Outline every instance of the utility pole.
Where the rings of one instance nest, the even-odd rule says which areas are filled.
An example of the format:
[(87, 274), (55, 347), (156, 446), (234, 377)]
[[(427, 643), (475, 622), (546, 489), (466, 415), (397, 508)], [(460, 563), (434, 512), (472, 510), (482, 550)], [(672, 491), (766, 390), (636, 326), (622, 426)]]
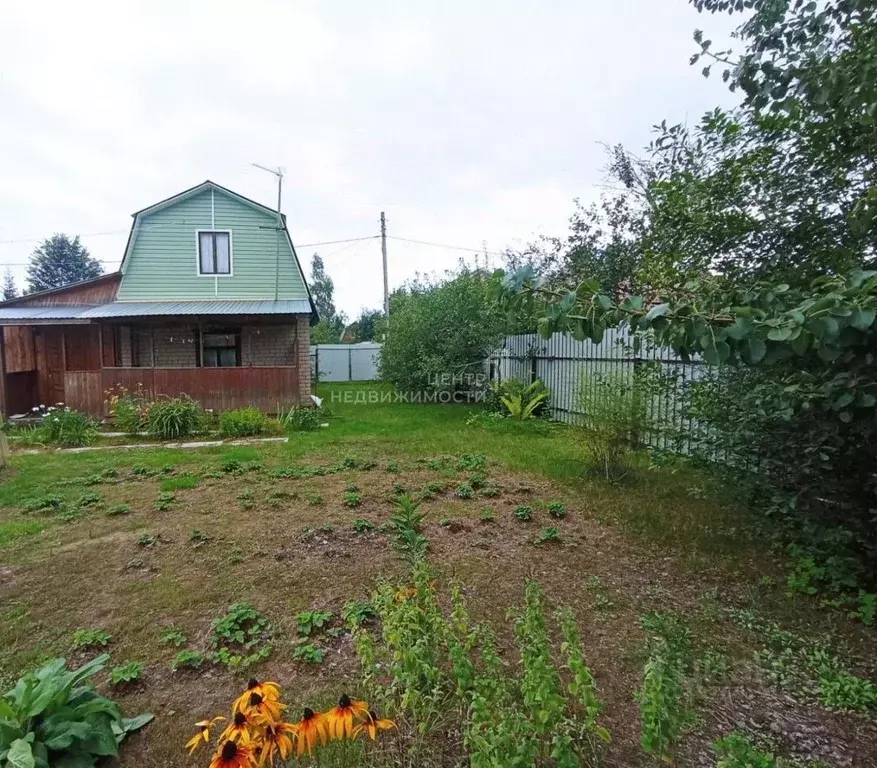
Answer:
[(386, 231), (386, 222), (385, 213), (382, 211), (380, 215), (381, 235), (381, 245), (383, 265), (383, 279), (384, 301), (384, 310), (387, 329), (389, 325), (389, 302), (388, 279), (387, 254)]
[(277, 212), (275, 262), (275, 301), (279, 300), (279, 275), (280, 253), (280, 245), (281, 231), (283, 231), (283, 226), (281, 210), (282, 188), (282, 181), (284, 173), (283, 169), (279, 167), (275, 169), (263, 166), (256, 163), (252, 163), (253, 166), (270, 173), (276, 176), (278, 180), (278, 193)]

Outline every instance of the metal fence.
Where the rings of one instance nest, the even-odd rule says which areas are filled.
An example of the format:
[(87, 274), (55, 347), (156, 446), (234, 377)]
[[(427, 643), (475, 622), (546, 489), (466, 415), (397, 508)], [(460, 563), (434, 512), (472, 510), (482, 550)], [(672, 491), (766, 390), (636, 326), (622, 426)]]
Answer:
[(358, 344), (323, 344), (311, 346), (310, 353), (312, 378), (316, 381), (329, 382), (365, 381), (378, 379), (381, 348), (381, 343), (365, 342)]
[(589, 341), (578, 341), (565, 334), (556, 334), (546, 340), (534, 333), (507, 337), (501, 349), (489, 359), (490, 375), (494, 381), (515, 378), (529, 383), (538, 379), (550, 388), (549, 415), (556, 420), (583, 425), (589, 421), (586, 404), (602, 381), (611, 379), (620, 384), (631, 383), (638, 368), (646, 363), (656, 367), (661, 387), (647, 398), (648, 422), (651, 426), (640, 439), (652, 446), (687, 451), (699, 434), (700, 426), (690, 417), (686, 403), (689, 383), (703, 377), (709, 368), (698, 359), (683, 361), (672, 349), (644, 344), (638, 352), (634, 352), (631, 337), (625, 332), (609, 329), (600, 345)]

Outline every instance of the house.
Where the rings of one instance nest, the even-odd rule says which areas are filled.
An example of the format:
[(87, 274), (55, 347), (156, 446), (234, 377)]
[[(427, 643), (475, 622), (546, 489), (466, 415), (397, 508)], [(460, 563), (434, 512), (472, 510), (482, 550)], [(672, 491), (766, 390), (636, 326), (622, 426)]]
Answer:
[(209, 180), (133, 214), (133, 223), (119, 271), (87, 281), (0, 302), (0, 411), (7, 415), (26, 412), (35, 405), (60, 403), (99, 416), (105, 412), (105, 391), (120, 385), (132, 389), (139, 384), (154, 397), (186, 393), (207, 408), (222, 410), (253, 404), (267, 413), (286, 405), (310, 403), (309, 327), (316, 319), (316, 311), (283, 216), (279, 226), (277, 212)]

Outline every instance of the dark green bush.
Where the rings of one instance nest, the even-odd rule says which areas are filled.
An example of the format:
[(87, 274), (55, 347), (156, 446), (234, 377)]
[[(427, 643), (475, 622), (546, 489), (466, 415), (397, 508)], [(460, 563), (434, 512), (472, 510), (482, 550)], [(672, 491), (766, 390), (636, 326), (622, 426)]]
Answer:
[(44, 417), (42, 425), (46, 441), (64, 447), (77, 447), (90, 444), (97, 438), (98, 432), (97, 423), (90, 416), (66, 407), (62, 409), (51, 411)]
[(266, 416), (256, 408), (251, 406), (221, 413), (220, 418), (220, 427), (222, 435), (226, 437), (244, 437), (260, 435), (266, 430), (267, 420)]
[(184, 394), (178, 397), (159, 399), (150, 406), (148, 417), (148, 430), (150, 434), (160, 439), (174, 439), (188, 436), (195, 432), (200, 420), (200, 405)]
[(322, 412), (317, 408), (297, 406), (292, 406), (286, 411), (281, 413), (279, 417), (280, 423), (287, 432), (308, 431), (312, 431), (319, 428), (323, 417)]

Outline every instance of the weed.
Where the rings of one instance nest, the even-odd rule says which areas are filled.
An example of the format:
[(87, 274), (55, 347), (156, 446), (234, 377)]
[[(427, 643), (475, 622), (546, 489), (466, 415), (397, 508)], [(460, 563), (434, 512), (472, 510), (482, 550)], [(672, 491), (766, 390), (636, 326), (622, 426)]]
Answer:
[(442, 518), (444, 519), (439, 520), (439, 525), (442, 527), (449, 527), (451, 524), (451, 520), (446, 518)]
[(300, 661), (311, 664), (319, 664), (323, 662), (326, 654), (326, 650), (310, 642), (306, 643), (300, 643), (295, 646), (293, 651), (292, 658), (297, 661)]
[(349, 470), (356, 469), (360, 466), (360, 461), (358, 458), (350, 456), (344, 456), (341, 462), (341, 466), (345, 469)]
[(357, 534), (361, 534), (373, 531), (375, 527), (372, 522), (364, 518), (357, 518), (353, 524), (353, 529)]
[(251, 406), (224, 412), (220, 416), (220, 429), (222, 436), (236, 438), (260, 435), (266, 430), (268, 423), (266, 416), (256, 407)]
[(398, 483), (394, 483), (392, 488), (393, 494), (397, 496), (405, 493), (406, 490), (403, 484), (396, 482)]
[(12, 521), (0, 523), (0, 546), (4, 545), (31, 535), (40, 533), (44, 530), (44, 526), (41, 522), (28, 520), (24, 521)]
[(57, 495), (47, 495), (26, 499), (21, 506), (25, 513), (50, 514), (56, 514), (63, 506), (63, 500), (61, 496)]
[(478, 471), (484, 469), (486, 462), (486, 458), (483, 454), (465, 453), (459, 459), (456, 464), (456, 469), (459, 471)]
[(104, 500), (102, 494), (95, 492), (91, 492), (81, 495), (76, 503), (79, 508), (84, 507), (102, 504)]
[(358, 493), (359, 489), (357, 485), (351, 482), (345, 486), (345, 491), (348, 493)]
[(358, 492), (354, 491), (348, 491), (344, 493), (343, 501), (344, 505), (351, 508), (355, 508), (361, 504), (361, 496)]
[(392, 473), (398, 473), (399, 469), (399, 463), (396, 461), (388, 461), (385, 467), (385, 471)]
[(331, 534), (334, 530), (334, 528), (331, 524), (325, 523), (320, 526), (318, 530), (322, 533), (327, 534)]
[(235, 603), (230, 606), (226, 614), (212, 621), (210, 643), (213, 650), (212, 659), (215, 663), (222, 663), (233, 669), (238, 668), (245, 668), (268, 657), (271, 651), (270, 639), (272, 628), (267, 618), (248, 603)]
[(394, 513), (390, 516), (389, 521), (395, 531), (395, 548), (405, 560), (413, 565), (425, 557), (429, 539), (420, 532), (425, 513), (419, 511), (419, 504), (408, 496), (403, 494), (394, 503)]
[(166, 511), (171, 509), (172, 505), (176, 498), (175, 493), (168, 491), (163, 491), (158, 494), (154, 503), (154, 508), (159, 511)]
[(236, 459), (227, 459), (221, 463), (219, 468), (224, 474), (235, 475), (242, 475), (246, 470), (241, 461)]
[(774, 755), (757, 748), (745, 734), (735, 732), (713, 743), (713, 747), (719, 757), (715, 768), (777, 768), (777, 762)]
[(492, 485), (490, 486), (485, 486), (481, 491), (482, 496), (490, 498), (494, 498), (500, 495), (500, 490), (498, 486)]
[(566, 509), (565, 505), (559, 502), (551, 502), (547, 504), (547, 510), (550, 516), (559, 519), (563, 519), (566, 515)]
[(192, 489), (198, 485), (200, 479), (197, 475), (191, 474), (183, 474), (178, 476), (161, 479), (160, 486), (161, 491), (166, 492), (172, 492), (177, 490)]
[(147, 534), (143, 534), (137, 538), (135, 543), (141, 547), (150, 548), (156, 545), (160, 540), (160, 535)]
[(185, 396), (173, 398), (162, 398), (150, 405), (147, 420), (147, 429), (150, 434), (162, 440), (177, 439), (188, 436), (194, 432), (199, 422), (200, 408), (195, 401)]
[(459, 485), (455, 493), (456, 497), (462, 499), (469, 499), (473, 497), (474, 493), (472, 486), (464, 483)]
[(151, 477), (159, 474), (159, 470), (156, 469), (147, 465), (139, 464), (134, 464), (131, 471), (133, 475), (141, 477)]
[(95, 629), (79, 629), (74, 632), (72, 646), (76, 650), (83, 649), (105, 647), (110, 643), (112, 638), (110, 634), (103, 630)]
[(107, 509), (105, 513), (108, 516), (115, 516), (127, 514), (131, 511), (130, 505), (126, 504), (117, 504)]
[(712, 649), (707, 649), (703, 653), (696, 661), (697, 672), (700, 679), (704, 681), (719, 681), (727, 679), (731, 671), (731, 662), (729, 657), (725, 653)]
[(348, 601), (343, 607), (341, 615), (346, 624), (353, 628), (358, 627), (375, 617), (376, 613), (371, 602), (355, 601)]
[(318, 493), (309, 493), (307, 499), (308, 505), (315, 506), (323, 504), (324, 499), (322, 495)]
[(554, 527), (545, 527), (539, 534), (534, 541), (534, 544), (539, 545), (546, 543), (560, 543), (562, 540), (558, 529)]
[(110, 671), (110, 682), (114, 685), (127, 684), (139, 680), (144, 670), (145, 666), (142, 662), (134, 661), (130, 661), (121, 665), (113, 667)]
[(292, 406), (288, 410), (279, 412), (278, 419), (285, 431), (289, 432), (312, 431), (320, 427), (322, 420), (322, 415), (319, 409), (310, 407)]
[(284, 490), (275, 490), (267, 495), (266, 500), (269, 506), (276, 507), (282, 506), (284, 502), (295, 498), (295, 494)]
[(478, 489), (482, 488), (487, 485), (487, 477), (485, 473), (481, 472), (474, 472), (469, 477), (469, 483), (473, 489)]
[(495, 513), (493, 509), (489, 507), (487, 507), (482, 510), (480, 514), (480, 518), (481, 522), (486, 523), (493, 522), (495, 519)]
[(315, 630), (319, 630), (332, 621), (334, 614), (330, 611), (305, 611), (296, 614), (296, 623), (298, 632), (301, 636), (306, 637), (310, 636)]
[(425, 486), (425, 491), (426, 491), (432, 494), (439, 494), (443, 492), (445, 487), (444, 483), (438, 481), (434, 481), (429, 483)]
[(201, 530), (195, 529), (190, 532), (189, 537), (189, 541), (193, 548), (199, 548), (207, 543), (211, 540), (210, 536)]
[(178, 653), (173, 662), (172, 666), (173, 672), (183, 668), (194, 669), (199, 669), (205, 663), (206, 659), (205, 655), (201, 652), (196, 650), (183, 650)]
[(519, 506), (515, 508), (513, 513), (516, 518), (521, 521), (531, 521), (533, 517), (533, 511), (532, 507), (526, 506)]
[(181, 631), (174, 628), (168, 628), (162, 633), (161, 638), (162, 643), (179, 647), (185, 645), (186, 641), (186, 637)]

